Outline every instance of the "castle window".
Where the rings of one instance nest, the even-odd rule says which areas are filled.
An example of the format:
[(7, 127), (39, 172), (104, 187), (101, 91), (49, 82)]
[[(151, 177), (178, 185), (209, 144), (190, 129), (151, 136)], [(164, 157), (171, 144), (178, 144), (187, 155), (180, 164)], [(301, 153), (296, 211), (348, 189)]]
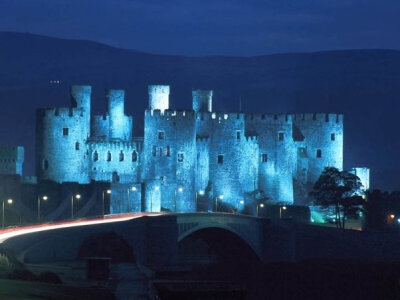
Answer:
[(217, 160), (218, 164), (223, 164), (223, 155), (218, 155), (218, 156)]
[(110, 151), (108, 151), (107, 154), (107, 159), (105, 160), (110, 161), (112, 160), (112, 156)]
[(264, 154), (261, 154), (261, 161), (264, 163), (266, 163), (268, 159), (268, 157), (266, 153), (262, 153)]
[(63, 128), (63, 132), (62, 130), (63, 136), (68, 136), (69, 134), (69, 128)]
[(137, 152), (135, 149), (132, 153), (132, 161), (135, 162), (137, 161)]
[(325, 122), (329, 122), (329, 114), (326, 114), (325, 117)]
[(157, 147), (155, 146), (153, 146), (152, 151), (152, 156), (156, 156), (157, 154)]
[(240, 130), (237, 130), (236, 132), (236, 136), (237, 140), (240, 140)]
[(79, 142), (76, 142), (75, 145), (75, 150), (79, 150), (80, 149), (80, 145)]
[(283, 132), (279, 132), (278, 137), (279, 141), (283, 141), (284, 139), (284, 133)]
[(165, 136), (165, 135), (164, 131), (158, 131), (158, 139), (163, 140)]
[(170, 155), (170, 146), (167, 146), (165, 149), (165, 156), (169, 157)]
[(43, 170), (47, 170), (48, 168), (48, 162), (45, 158), (42, 162), (42, 168)]
[(96, 150), (93, 154), (93, 161), (98, 161), (98, 153)]
[(322, 157), (322, 153), (321, 149), (317, 149), (316, 156), (317, 158), (321, 158)]
[(179, 162), (183, 162), (184, 158), (184, 153), (178, 153), (177, 156), (177, 161)]
[(119, 160), (120, 162), (124, 161), (124, 154), (122, 150), (121, 150), (119, 154)]
[(335, 133), (331, 133), (331, 141), (335, 141)]

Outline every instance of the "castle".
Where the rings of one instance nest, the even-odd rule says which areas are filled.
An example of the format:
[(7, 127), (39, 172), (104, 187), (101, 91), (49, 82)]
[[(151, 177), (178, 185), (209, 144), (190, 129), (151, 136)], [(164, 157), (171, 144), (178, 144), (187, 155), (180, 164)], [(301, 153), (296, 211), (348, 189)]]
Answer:
[[(108, 103), (108, 112), (104, 115), (91, 115), (91, 86), (71, 86), (72, 107), (43, 109), (37, 110), (37, 124), (36, 167), (38, 180), (50, 180), (58, 183), (71, 182), (86, 184), (96, 180), (124, 185), (130, 189), (126, 201), (139, 203), (134, 210), (156, 211), (165, 210), (184, 212), (194, 211), (199, 197), (208, 198), (212, 203), (212, 210), (219, 205), (238, 209), (257, 194), (268, 198), (270, 203), (295, 204), (306, 204), (309, 187), (316, 181), (325, 166), (331, 166), (343, 169), (343, 115), (323, 113), (305, 114), (254, 114), (214, 112), (212, 108), (213, 91), (207, 90), (192, 90), (192, 110), (181, 111), (169, 109), (169, 85), (151, 85), (149, 89), (149, 105), (144, 116), (144, 137), (133, 137), (133, 118), (124, 114), (125, 91), (121, 90), (109, 90), (106, 95)], [(110, 212), (119, 212), (115, 207)]]

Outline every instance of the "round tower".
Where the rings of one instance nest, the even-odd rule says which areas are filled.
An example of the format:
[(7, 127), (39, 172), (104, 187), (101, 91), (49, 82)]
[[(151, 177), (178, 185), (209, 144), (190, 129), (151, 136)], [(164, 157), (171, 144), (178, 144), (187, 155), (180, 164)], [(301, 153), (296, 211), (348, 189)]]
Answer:
[(87, 153), (86, 155), (87, 146), (86, 141), (90, 134), (90, 108), (91, 86), (72, 86), (71, 91), (72, 107), (68, 108), (58, 108), (37, 110), (37, 127), (36, 149), (37, 161), (36, 170), (39, 179), (51, 180), (59, 183), (66, 182), (70, 182), (89, 183)]
[(212, 103), (213, 91), (211, 90), (205, 90), (197, 89), (192, 91), (192, 107), (194, 111), (199, 112), (211, 112), (212, 110)]
[(167, 85), (151, 85), (148, 87), (149, 99), (149, 109), (154, 110), (158, 109), (159, 110), (163, 111), (169, 109), (169, 101), (170, 87)]

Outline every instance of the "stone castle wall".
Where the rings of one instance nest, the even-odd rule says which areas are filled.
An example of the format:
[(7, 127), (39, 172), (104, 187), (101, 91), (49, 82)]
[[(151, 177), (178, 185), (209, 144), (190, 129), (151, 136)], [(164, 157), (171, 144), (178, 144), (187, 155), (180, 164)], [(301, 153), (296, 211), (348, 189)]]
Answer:
[[(132, 137), (133, 119), (124, 112), (125, 93), (121, 90), (107, 90), (108, 111), (103, 115), (90, 116), (90, 98), (91, 88), (87, 86), (75, 86), (71, 88), (72, 100), (71, 108), (56, 108), (39, 110), (37, 114), (37, 170), (39, 179), (46, 179), (61, 183), (69, 181), (83, 183), (93, 181), (105, 181), (128, 186), (134, 184), (140, 187), (141, 205), (137, 201), (128, 207), (141, 207), (147, 211), (195, 211), (197, 197), (200, 192), (212, 202), (211, 209), (219, 205), (232, 209), (239, 208), (239, 203), (249, 195), (259, 191), (269, 198), (270, 203), (293, 203), (302, 198), (307, 199), (307, 185), (316, 181), (325, 166), (332, 166), (343, 169), (343, 116), (335, 114), (264, 114), (218, 113), (212, 111), (212, 90), (193, 90), (193, 110), (179, 111), (169, 109), (169, 86), (154, 85), (149, 87), (149, 106), (144, 115), (144, 141)], [(118, 211), (127, 206), (119, 200), (118, 205), (114, 203), (113, 210)], [(126, 201), (131, 201), (127, 192)], [(123, 188), (120, 195), (126, 195)]]

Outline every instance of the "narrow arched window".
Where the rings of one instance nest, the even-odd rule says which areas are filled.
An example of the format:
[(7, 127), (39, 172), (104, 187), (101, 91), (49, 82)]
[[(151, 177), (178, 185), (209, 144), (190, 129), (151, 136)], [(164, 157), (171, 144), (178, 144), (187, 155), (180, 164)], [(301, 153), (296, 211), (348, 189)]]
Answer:
[(80, 148), (80, 144), (81, 143), (77, 142), (75, 144), (75, 150), (79, 150)]
[(135, 162), (137, 161), (137, 155), (138, 157), (137, 152), (135, 149), (132, 153), (132, 161)]
[(42, 166), (43, 170), (47, 170), (48, 168), (48, 162), (45, 158), (42, 163)]
[(121, 150), (119, 154), (119, 160), (120, 162), (124, 161), (124, 154), (122, 150)]
[(111, 161), (112, 158), (111, 153), (109, 150), (107, 153), (107, 161)]
[(98, 153), (96, 150), (93, 154), (93, 161), (98, 161)]
[(317, 149), (316, 156), (317, 158), (321, 158), (322, 157), (322, 153), (321, 149)]

